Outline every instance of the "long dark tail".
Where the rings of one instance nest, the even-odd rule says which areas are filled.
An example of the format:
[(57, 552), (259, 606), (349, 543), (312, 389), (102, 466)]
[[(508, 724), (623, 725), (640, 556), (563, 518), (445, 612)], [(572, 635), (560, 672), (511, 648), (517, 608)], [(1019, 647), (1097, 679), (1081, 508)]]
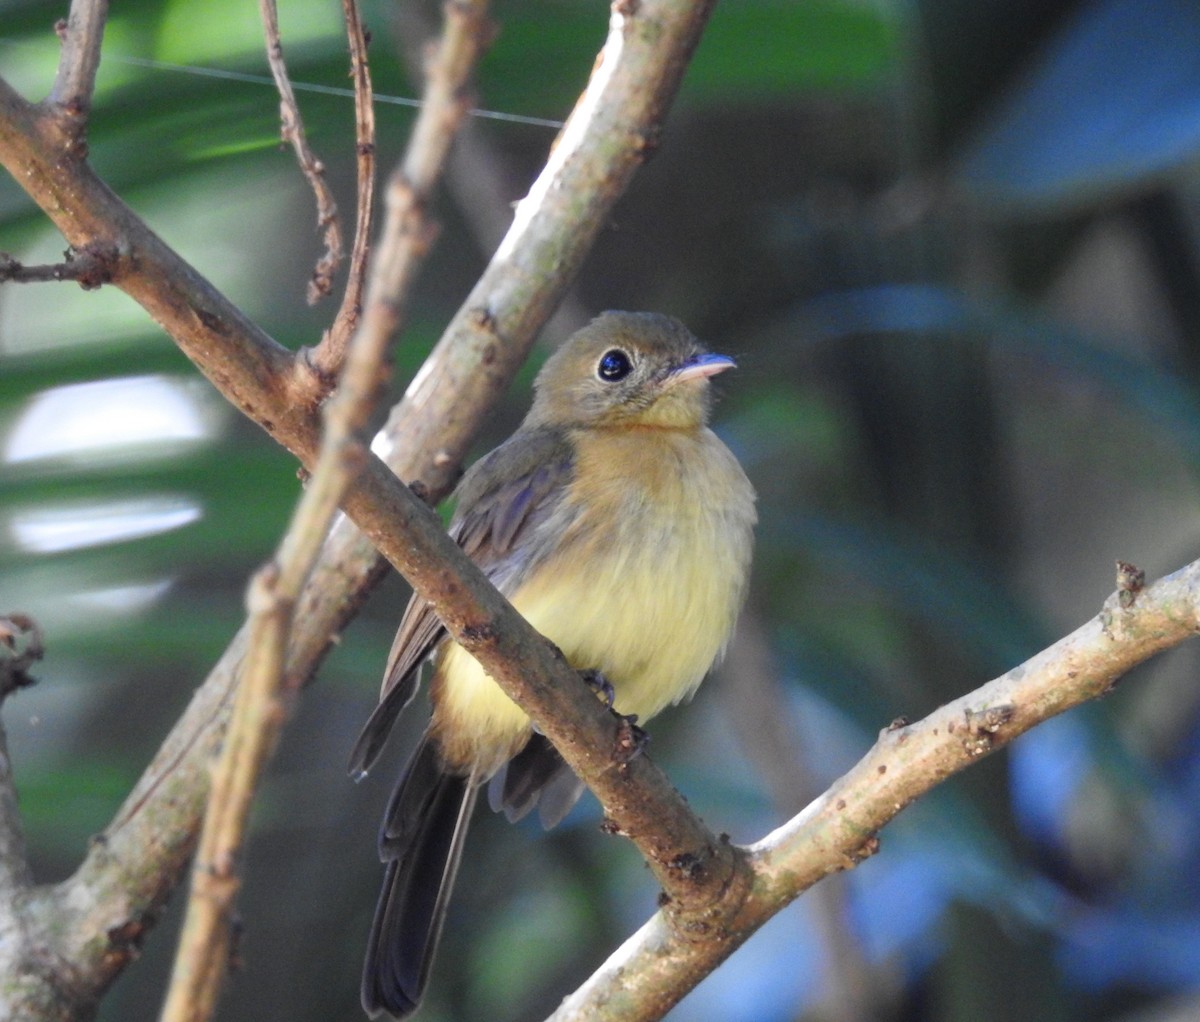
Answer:
[(361, 990), (363, 1008), (373, 1018), (383, 1011), (402, 1019), (418, 1008), (427, 982), (478, 788), (470, 779), (445, 773), (434, 744), (425, 736), (399, 780), (388, 806), (379, 835), (380, 857), (387, 867), (368, 943)]

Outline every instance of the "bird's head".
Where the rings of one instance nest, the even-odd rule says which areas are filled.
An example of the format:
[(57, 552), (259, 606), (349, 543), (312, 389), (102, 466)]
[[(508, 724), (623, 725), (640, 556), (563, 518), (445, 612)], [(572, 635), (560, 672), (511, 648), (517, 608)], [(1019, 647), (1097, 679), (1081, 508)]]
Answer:
[(535, 397), (528, 421), (529, 425), (578, 427), (635, 426), (684, 429), (697, 428), (707, 421), (711, 399), (709, 377), (735, 366), (732, 358), (707, 352), (698, 341), (677, 319), (653, 313), (605, 312), (569, 338), (547, 361), (535, 381)]

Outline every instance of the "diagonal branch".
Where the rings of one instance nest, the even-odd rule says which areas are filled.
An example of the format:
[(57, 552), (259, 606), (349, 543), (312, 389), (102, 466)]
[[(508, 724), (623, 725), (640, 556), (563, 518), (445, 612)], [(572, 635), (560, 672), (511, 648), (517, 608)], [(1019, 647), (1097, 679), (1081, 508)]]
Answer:
[[(389, 457), (406, 478), (420, 477), (432, 495), (443, 494), (485, 409), (507, 384), (537, 331), (574, 275), (612, 206), (648, 153), (711, 8), (711, 0), (645, 0), (633, 11), (615, 9), (605, 51), (543, 174), (520, 206), (514, 227), (388, 425)], [(461, 555), (433, 515), (372, 458), (344, 509), (447, 617), (452, 629), (517, 697), (533, 696), (533, 717), (561, 716), (552, 731), (582, 775), (596, 785), (615, 824), (637, 837), (684, 908), (697, 904), (673, 874), (716, 880), (721, 890), (736, 890), (728, 881), (732, 853), (694, 821), (677, 795), (673, 804), (683, 815), (665, 822), (649, 806), (670, 787), (645, 756), (619, 772), (608, 757), (615, 728), (597, 701)], [(146, 307), (222, 392), (310, 466), (316, 448), (313, 409), (322, 392), (309, 372), (249, 322), (110, 193), (82, 161), (57, 159), (37, 112), (0, 81), (0, 159), (76, 246), (110, 238), (122, 254), (114, 282)], [(239, 636), (76, 876), (37, 897), (54, 950), (80, 980), (76, 991), (100, 990), (123, 966), (192, 847), (211, 754), (228, 716), (229, 692), (246, 647)], [(306, 610), (331, 626), (345, 622), (378, 568), (344, 527), (324, 565), (325, 592), (308, 591)], [(308, 677), (328, 645), (330, 630), (312, 634), (301, 628), (302, 649), (289, 658), (289, 678)], [(536, 663), (525, 690), (507, 656), (528, 646)], [(359, 574), (346, 575), (338, 558), (354, 556)]]
[(941, 708), (916, 724), (898, 723), (886, 729), (861, 761), (798, 815), (746, 850), (752, 881), (747, 897), (716, 939), (680, 933), (661, 911), (625, 942), (592, 977), (550, 1016), (551, 1022), (645, 1022), (659, 1018), (775, 914), (828, 874), (852, 868), (879, 849), (878, 831), (921, 795), (1049, 718), (1105, 694), (1135, 665), (1200, 633), (1200, 564), (1199, 560), (1133, 595), (1124, 587), (1109, 597), (1098, 615), (1071, 634), (999, 678)]
[(49, 105), (59, 108), (67, 120), (69, 133), (82, 145), (87, 116), (90, 111), (96, 76), (101, 56), (101, 43), (108, 12), (108, 0), (73, 0), (67, 19), (57, 22), (56, 29), (62, 42), (58, 71), (47, 101)]
[(366, 452), (363, 434), (376, 399), (388, 338), (359, 331), (352, 344), (336, 392), (325, 405), (321, 447), (315, 469), (273, 560), (259, 570), (251, 581), (247, 601), (250, 612), (249, 648), (225, 745), (213, 771), (212, 786), (192, 872), (192, 889), (170, 986), (162, 1014), (162, 1022), (203, 1022), (211, 1016), (224, 976), (232, 939), (233, 910), (252, 800), (290, 713), (286, 672), (287, 653), (294, 627), (295, 609), (320, 553), (337, 507), (358, 474)]
[[(224, 978), (232, 938), (234, 901), (240, 885), (239, 871), (253, 797), (290, 713), (285, 667), (298, 601), (316, 563), (336, 510), (360, 471), (367, 453), (364, 434), (379, 393), (393, 319), (369, 314), (376, 308), (401, 309), (424, 249), (405, 237), (385, 238), (385, 246), (409, 252), (408, 271), (389, 292), (373, 288), (370, 308), (348, 347), (335, 393), (323, 407), (324, 426), (316, 466), (274, 559), (257, 572), (249, 585), (249, 647), (224, 746), (216, 763), (192, 875), (192, 890), (162, 1017), (163, 1022), (203, 1022), (211, 1016)], [(359, 147), (359, 203), (354, 265), (346, 296), (354, 317), (343, 320), (344, 302), (337, 322), (347, 329), (357, 320), (357, 290), (361, 285), (371, 213), (374, 129), (364, 36), (354, 0), (345, 0), (347, 25), (356, 66), (356, 104)], [(430, 191), (440, 174), (449, 146), (449, 138), (462, 117), (445, 122), (422, 185)], [(436, 103), (424, 106), (407, 154), (418, 148), (426, 156), (432, 146), (419, 128), (439, 114)], [(459, 70), (468, 77), (474, 60)], [(487, 0), (476, 3), (482, 17)]]

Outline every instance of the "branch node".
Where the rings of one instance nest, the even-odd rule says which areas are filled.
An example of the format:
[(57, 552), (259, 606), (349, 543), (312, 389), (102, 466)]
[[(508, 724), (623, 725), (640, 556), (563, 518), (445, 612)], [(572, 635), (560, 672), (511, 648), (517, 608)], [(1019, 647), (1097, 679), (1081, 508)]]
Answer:
[(485, 306), (476, 306), (468, 311), (468, 322), (476, 329), (487, 332), (495, 336), (497, 335), (497, 319), (489, 307)]
[(100, 50), (108, 8), (107, 2), (72, 3), (68, 17), (57, 21), (53, 27), (61, 45), (58, 71), (46, 104), (47, 109), (52, 112), (63, 153), (73, 161), (82, 161), (87, 155), (86, 130), (100, 57)]
[(229, 332), (225, 322), (219, 314), (208, 310), (198, 305), (192, 305), (190, 310), (195, 318), (205, 330), (217, 335), (224, 336)]
[(975, 711), (968, 708), (964, 715), (968, 735), (963, 739), (963, 746), (968, 755), (974, 757), (985, 755), (991, 751), (1001, 730), (1012, 721), (1016, 714), (1016, 706), (1011, 704), (1002, 704)]
[(85, 290), (94, 290), (115, 279), (119, 261), (119, 251), (115, 245), (102, 242), (92, 242), (78, 249), (68, 249), (64, 254), (64, 263), (31, 266), (25, 265), (7, 253), (0, 253), (0, 283), (12, 281), (17, 283), (75, 281)]
[(29, 668), (44, 656), (43, 635), (40, 626), (28, 614), (13, 611), (0, 619), (0, 701), (18, 689), (28, 687), (36, 683), (36, 679), (28, 673)]
[(340, 365), (329, 366), (318, 357), (319, 353), (328, 343), (333, 328), (324, 331), (321, 342), (317, 347), (303, 346), (297, 352), (295, 363), (298, 375), (303, 377), (303, 389), (312, 392), (318, 404), (333, 391), (336, 386)]
[(494, 643), (496, 639), (496, 630), (490, 622), (485, 622), (480, 624), (471, 624), (465, 625), (462, 631), (462, 638), (473, 647), (490, 643)]
[(853, 869), (879, 852), (881, 845), (878, 835), (873, 833), (866, 838), (861, 844), (845, 854), (842, 869)]
[(270, 561), (253, 575), (246, 594), (246, 609), (249, 614), (254, 615), (273, 613), (280, 598), (278, 591), (280, 568), (276, 561)]
[(1118, 601), (1120, 607), (1127, 610), (1133, 606), (1139, 593), (1144, 589), (1146, 578), (1145, 571), (1128, 562), (1116, 560), (1116, 581)]
[(704, 866), (700, 857), (693, 853), (687, 852), (678, 855), (668, 861), (667, 868), (677, 875), (681, 880), (694, 881), (702, 875)]
[(121, 970), (140, 956), (145, 936), (156, 920), (138, 915), (106, 930), (106, 935), (109, 945), (104, 954), (106, 967), (116, 970)]
[(624, 771), (630, 762), (637, 758), (649, 743), (650, 737), (647, 731), (637, 725), (637, 715), (622, 715), (614, 711), (617, 721), (617, 730), (612, 751), (612, 756), (619, 770)]
[(660, 148), (663, 136), (663, 129), (661, 124), (653, 124), (633, 133), (633, 151), (641, 162), (648, 161)]

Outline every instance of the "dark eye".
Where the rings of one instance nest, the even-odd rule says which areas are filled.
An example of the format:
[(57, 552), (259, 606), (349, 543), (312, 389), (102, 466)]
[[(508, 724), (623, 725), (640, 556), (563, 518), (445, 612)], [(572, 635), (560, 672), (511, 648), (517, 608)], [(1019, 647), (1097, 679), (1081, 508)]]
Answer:
[(604, 354), (598, 363), (597, 374), (603, 380), (609, 382), (616, 382), (627, 376), (632, 371), (632, 364), (627, 354), (619, 349), (612, 349)]

